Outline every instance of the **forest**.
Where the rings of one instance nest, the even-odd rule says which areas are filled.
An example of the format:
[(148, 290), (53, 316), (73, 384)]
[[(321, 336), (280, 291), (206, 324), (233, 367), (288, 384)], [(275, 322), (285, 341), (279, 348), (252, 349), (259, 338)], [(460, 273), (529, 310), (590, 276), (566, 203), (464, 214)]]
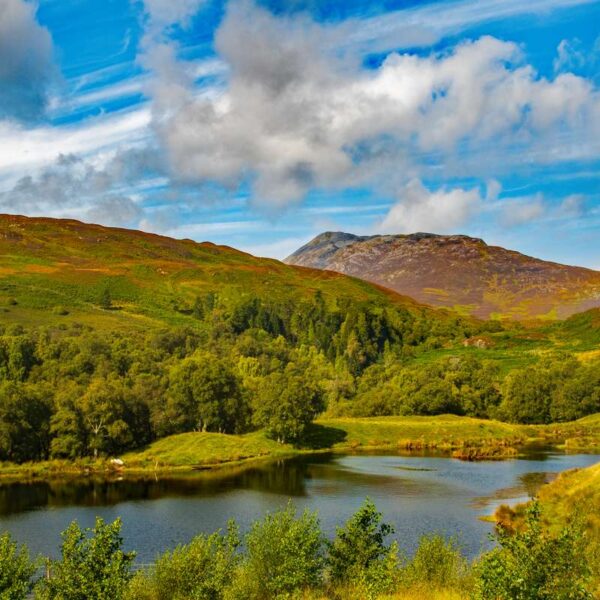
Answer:
[[(193, 324), (184, 327), (168, 326), (159, 331), (107, 331), (71, 320), (56, 326), (24, 327), (18, 324), (0, 327), (0, 460), (15, 462), (115, 455), (172, 434), (193, 431), (240, 433), (263, 428), (274, 441), (300, 444), (308, 424), (319, 414), (334, 416), (421, 415), (456, 414), (530, 424), (569, 421), (600, 411), (600, 361), (582, 362), (569, 352), (554, 350), (543, 353), (531, 364), (506, 369), (498, 362), (457, 345), (469, 336), (501, 333), (503, 326), (495, 321), (482, 322), (453, 316), (434, 319), (396, 305), (341, 300), (327, 304), (319, 291), (311, 298), (298, 301), (267, 301), (255, 295), (233, 300), (210, 292), (190, 302), (173, 303), (172, 310), (192, 318)], [(96, 302), (106, 312), (116, 309), (109, 290), (103, 290)], [(437, 349), (461, 348), (452, 354), (436, 355)], [(60, 314), (67, 318), (69, 311), (60, 308)]]

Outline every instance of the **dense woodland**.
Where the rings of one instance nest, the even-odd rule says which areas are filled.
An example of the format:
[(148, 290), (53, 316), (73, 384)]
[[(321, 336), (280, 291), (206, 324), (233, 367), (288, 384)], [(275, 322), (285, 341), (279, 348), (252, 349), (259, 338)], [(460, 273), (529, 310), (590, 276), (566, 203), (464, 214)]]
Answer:
[[(329, 307), (318, 292), (311, 301), (271, 303), (252, 297), (226, 302), (213, 293), (198, 298), (192, 303), (172, 306), (177, 311), (193, 317), (193, 326), (142, 333), (95, 330), (67, 319), (58, 327), (25, 329), (17, 325), (0, 328), (0, 460), (16, 461), (113, 455), (144, 445), (157, 438), (186, 431), (241, 433), (264, 427), (272, 439), (300, 444), (306, 427), (319, 414), (363, 416), (384, 415), (430, 415), (450, 413), (528, 423), (572, 420), (600, 410), (600, 370), (598, 362), (585, 364), (566, 354), (544, 356), (532, 367), (501, 373), (497, 363), (463, 352), (441, 359), (422, 362), (421, 357), (439, 347), (457, 347), (464, 338), (501, 327), (495, 322), (482, 323), (450, 316), (433, 320), (424, 313), (373, 303), (340, 302)], [(104, 310), (114, 309), (108, 291), (97, 300)]]

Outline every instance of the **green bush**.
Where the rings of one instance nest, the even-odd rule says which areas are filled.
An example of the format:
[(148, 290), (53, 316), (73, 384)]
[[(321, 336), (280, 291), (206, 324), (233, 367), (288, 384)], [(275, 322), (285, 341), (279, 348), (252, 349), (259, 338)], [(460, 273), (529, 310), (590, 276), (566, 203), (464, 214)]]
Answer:
[(246, 553), (242, 564), (236, 574), (235, 581), (227, 596), (232, 600), (237, 597), (252, 600), (288, 598), (304, 589), (317, 587), (321, 584), (324, 564), (324, 545), (317, 514), (306, 511), (297, 517), (295, 509), (291, 503), (284, 510), (268, 515), (262, 520), (254, 523), (245, 538)]
[(396, 583), (398, 567), (398, 548), (396, 543), (386, 544), (385, 538), (393, 532), (393, 526), (382, 522), (382, 515), (369, 498), (362, 506), (343, 527), (337, 529), (336, 537), (332, 542), (328, 542), (328, 563), (330, 580), (333, 585), (356, 588), (357, 592), (370, 597), (391, 590)]
[(24, 545), (19, 548), (8, 533), (4, 533), (0, 538), (0, 599), (5, 600), (24, 600), (30, 592), (33, 586), (33, 579), (36, 569), (36, 564), (30, 560), (29, 554), (27, 549)]
[(412, 559), (405, 567), (402, 574), (403, 583), (407, 586), (412, 587), (424, 584), (430, 589), (452, 589), (461, 587), (468, 573), (468, 564), (454, 539), (447, 539), (436, 533), (422, 536), (416, 551)]
[(95, 528), (82, 531), (75, 521), (62, 533), (63, 541), (61, 550), (62, 559), (58, 561), (49, 561), (50, 578), (42, 580), (36, 589), (36, 598), (41, 600), (123, 600), (131, 575), (131, 564), (136, 554), (122, 552), (122, 539), (120, 535), (121, 523), (119, 518), (111, 524), (105, 524), (101, 518), (97, 518)]
[(580, 526), (566, 526), (556, 537), (542, 530), (539, 505), (536, 501), (528, 508), (523, 531), (513, 532), (499, 525), (495, 537), (499, 547), (484, 555), (476, 569), (476, 590), (475, 597), (480, 600), (592, 600), (593, 596), (589, 589), (590, 570), (585, 555), (585, 540)]
[(160, 556), (150, 572), (138, 574), (130, 586), (129, 599), (134, 600), (190, 600), (194, 599), (211, 600), (220, 600), (224, 595), (225, 590), (240, 559), (237, 550), (240, 543), (237, 527), (233, 521), (228, 524), (228, 533), (224, 536), (218, 532), (208, 536), (200, 535), (194, 538), (189, 544), (180, 546)]

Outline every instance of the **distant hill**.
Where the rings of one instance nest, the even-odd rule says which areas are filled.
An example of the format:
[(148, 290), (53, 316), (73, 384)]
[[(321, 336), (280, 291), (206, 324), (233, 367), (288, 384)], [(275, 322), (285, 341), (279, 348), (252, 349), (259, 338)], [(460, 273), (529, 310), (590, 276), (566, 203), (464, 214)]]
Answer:
[[(367, 301), (399, 307), (440, 320), (448, 319), (444, 312), (434, 311), (394, 292), (341, 274), (291, 266), (272, 259), (258, 258), (229, 247), (172, 238), (132, 230), (104, 227), (71, 220), (0, 215), (0, 323), (20, 323), (35, 325), (66, 321), (60, 314), (62, 307), (68, 310), (70, 318), (92, 325), (109, 325), (146, 327), (154, 325), (184, 325), (192, 322), (190, 314), (195, 298), (211, 293), (235, 302), (249, 296), (284, 302), (297, 302), (320, 291), (327, 303)], [(101, 305), (107, 289), (113, 302), (113, 310), (103, 310)]]
[(327, 232), (316, 237), (285, 260), (287, 264), (324, 269), (355, 276), (381, 285), (433, 306), (453, 308), (462, 313), (484, 318), (505, 317), (520, 320), (538, 317), (551, 318), (564, 318), (576, 313), (600, 306), (600, 272), (584, 268), (563, 265), (534, 258), (496, 246), (488, 246), (483, 240), (462, 235), (447, 236), (428, 234), (358, 236), (340, 232)]

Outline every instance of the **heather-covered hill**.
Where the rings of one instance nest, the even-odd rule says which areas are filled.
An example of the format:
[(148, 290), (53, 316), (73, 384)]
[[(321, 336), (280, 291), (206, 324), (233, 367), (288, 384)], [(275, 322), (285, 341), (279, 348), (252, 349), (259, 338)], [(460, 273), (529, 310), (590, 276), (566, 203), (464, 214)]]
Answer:
[(488, 246), (483, 240), (461, 235), (446, 236), (429, 234), (359, 236), (338, 232), (328, 232), (318, 236), (286, 259), (288, 264), (324, 269), (356, 276), (389, 288), (427, 304), (455, 309), (462, 313), (484, 318), (505, 317), (521, 320), (538, 317), (547, 318), (564, 318), (575, 313), (600, 306), (600, 272), (584, 268), (563, 265), (537, 259), (496, 246)]
[[(341, 302), (364, 302), (401, 307), (415, 314), (427, 314), (436, 319), (447, 320), (449, 316), (421, 306), (413, 300), (357, 279), (334, 273), (285, 265), (279, 261), (255, 257), (229, 247), (170, 238), (138, 231), (105, 227), (69, 220), (0, 215), (0, 307), (4, 307), (3, 321), (23, 322), (29, 325), (44, 324), (55, 319), (63, 308), (81, 320), (148, 326), (153, 323), (184, 324), (189, 321), (197, 298), (217, 293), (223, 303), (236, 304), (246, 298), (257, 297), (269, 302), (298, 302), (312, 297), (319, 290), (328, 306)], [(113, 311), (103, 310), (101, 306), (104, 294), (110, 295)]]

